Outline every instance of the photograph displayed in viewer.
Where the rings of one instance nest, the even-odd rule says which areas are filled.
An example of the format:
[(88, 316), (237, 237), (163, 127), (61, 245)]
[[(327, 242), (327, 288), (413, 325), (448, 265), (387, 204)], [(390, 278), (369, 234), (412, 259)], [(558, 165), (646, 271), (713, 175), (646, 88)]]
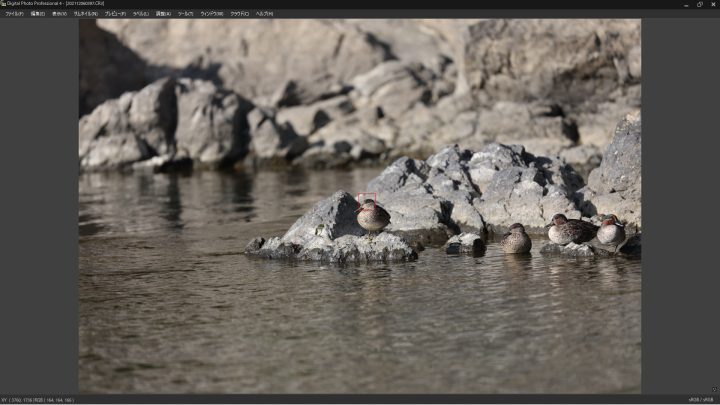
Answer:
[(353, 20), (111, 20), (80, 20), (79, 155), (79, 380), (81, 393), (640, 393), (641, 361), (641, 22), (627, 19)]

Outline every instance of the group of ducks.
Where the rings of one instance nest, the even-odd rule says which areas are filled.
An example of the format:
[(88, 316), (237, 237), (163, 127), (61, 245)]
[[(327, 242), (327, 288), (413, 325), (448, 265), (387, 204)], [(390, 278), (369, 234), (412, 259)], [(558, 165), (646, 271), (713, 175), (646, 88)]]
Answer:
[[(603, 215), (601, 227), (579, 219), (568, 219), (564, 214), (557, 214), (552, 217), (552, 222), (546, 226), (549, 238), (553, 243), (564, 245), (574, 242), (578, 244), (589, 241), (596, 237), (602, 244), (613, 245), (616, 250), (618, 245), (624, 241), (626, 237), (624, 226), (614, 214)], [(500, 243), (505, 253), (526, 253), (530, 251), (532, 243), (522, 224), (516, 223), (511, 225), (508, 233), (504, 234)]]
[[(546, 226), (549, 238), (553, 243), (564, 245), (571, 243), (578, 243), (588, 242), (596, 237), (603, 244), (617, 246), (625, 240), (626, 235), (623, 225), (614, 214), (603, 215), (601, 226), (597, 226), (589, 222), (578, 219), (568, 219), (564, 214), (557, 214), (552, 217), (552, 222)], [(359, 225), (370, 232), (379, 232), (390, 223), (390, 214), (371, 199), (366, 199), (356, 211)], [(516, 223), (510, 226), (508, 233), (504, 234), (500, 243), (505, 253), (528, 253), (532, 247), (532, 242), (521, 223)]]

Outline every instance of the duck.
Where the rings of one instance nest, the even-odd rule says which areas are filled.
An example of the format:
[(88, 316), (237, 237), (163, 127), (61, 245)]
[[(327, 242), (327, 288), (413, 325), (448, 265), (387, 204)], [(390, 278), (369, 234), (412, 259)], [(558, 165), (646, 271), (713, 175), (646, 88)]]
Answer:
[(515, 254), (516, 253), (528, 253), (532, 247), (532, 242), (527, 234), (523, 225), (519, 223), (514, 223), (509, 227), (509, 231), (504, 234), (500, 243), (505, 253)]
[(602, 224), (597, 232), (597, 238), (602, 244), (614, 245), (616, 251), (617, 250), (617, 246), (625, 240), (626, 234), (623, 225), (613, 213), (602, 217)]
[(578, 243), (588, 242), (596, 236), (599, 227), (591, 223), (577, 219), (568, 219), (564, 214), (555, 214), (552, 219), (552, 222), (545, 227), (549, 227), (548, 236), (551, 241), (556, 244), (565, 245), (571, 242)]
[(378, 234), (390, 223), (391, 216), (385, 209), (376, 204), (374, 200), (370, 199), (366, 199), (355, 212), (358, 212), (357, 221), (362, 228), (368, 231), (368, 236), (372, 238), (372, 233), (375, 232)]

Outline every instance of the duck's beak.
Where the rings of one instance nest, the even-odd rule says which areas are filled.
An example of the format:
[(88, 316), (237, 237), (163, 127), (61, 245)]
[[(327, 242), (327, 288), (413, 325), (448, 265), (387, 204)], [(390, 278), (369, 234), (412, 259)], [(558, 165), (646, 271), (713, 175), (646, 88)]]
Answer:
[(552, 222), (546, 225), (545, 226), (546, 229), (552, 228), (551, 227), (555, 224)]
[(357, 208), (354, 212), (358, 212), (362, 210), (362, 206), (361, 206)]

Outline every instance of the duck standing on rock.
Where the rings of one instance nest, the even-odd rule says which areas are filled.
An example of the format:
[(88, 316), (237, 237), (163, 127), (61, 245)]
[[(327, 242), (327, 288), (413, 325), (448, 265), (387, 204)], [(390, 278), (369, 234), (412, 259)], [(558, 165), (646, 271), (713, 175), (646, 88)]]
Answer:
[(623, 224), (619, 222), (618, 218), (614, 214), (604, 215), (603, 218), (602, 224), (597, 233), (597, 237), (600, 242), (604, 244), (614, 245), (617, 251), (617, 246), (625, 240), (626, 236)]
[(366, 199), (360, 207), (355, 212), (359, 212), (357, 216), (357, 220), (360, 226), (368, 231), (368, 235), (372, 236), (372, 232), (376, 232), (378, 233), (390, 223), (390, 215), (386, 210), (379, 206), (371, 199)]
[(597, 234), (599, 227), (591, 223), (577, 219), (568, 219), (564, 214), (555, 214), (552, 219), (552, 222), (545, 227), (549, 227), (548, 236), (551, 241), (556, 244), (565, 245), (573, 242), (578, 244), (592, 240)]
[(527, 253), (531, 250), (532, 246), (531, 240), (527, 234), (523, 225), (519, 223), (514, 223), (509, 227), (509, 232), (504, 234), (500, 243), (505, 253)]

